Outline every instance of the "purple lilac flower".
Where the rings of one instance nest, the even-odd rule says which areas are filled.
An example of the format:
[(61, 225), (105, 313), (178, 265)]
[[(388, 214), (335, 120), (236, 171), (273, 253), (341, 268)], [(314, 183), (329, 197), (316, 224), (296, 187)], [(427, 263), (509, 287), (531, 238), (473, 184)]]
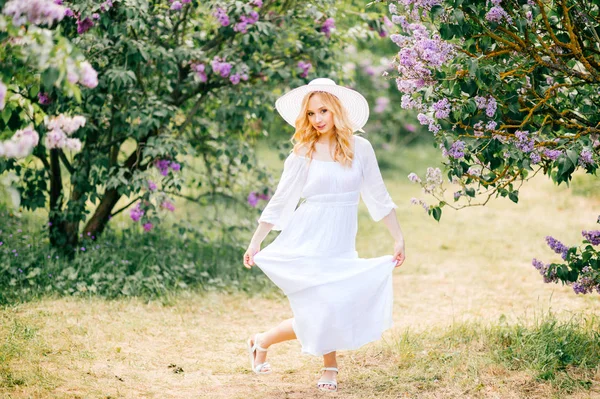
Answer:
[(310, 62), (300, 61), (299, 61), (297, 65), (302, 71), (302, 72), (300, 75), (300, 77), (305, 78), (308, 76), (309, 71), (312, 67), (312, 65)]
[(448, 99), (446, 98), (442, 98), (444, 99), (438, 101), (432, 105), (432, 107), (435, 112), (435, 117), (439, 119), (447, 118), (449, 116), (450, 110), (450, 103)]
[(550, 149), (546, 149), (543, 153), (546, 157), (552, 160), (555, 160), (563, 154), (564, 153), (560, 150)]
[(263, 1), (261, 0), (254, 0), (250, 2), (250, 5), (257, 6), (255, 7), (261, 8), (263, 4)]
[(38, 99), (39, 103), (43, 105), (47, 105), (51, 103), (51, 101), (49, 96), (47, 93), (39, 92), (38, 93)]
[(0, 80), (0, 110), (3, 110), (5, 106), (5, 103), (7, 91), (7, 86), (3, 83)]
[(179, 171), (181, 169), (181, 165), (179, 163), (175, 162), (171, 162), (170, 167), (173, 171)]
[(170, 165), (171, 161), (165, 159), (161, 160), (156, 159), (158, 160), (155, 161), (155, 165), (159, 170), (161, 174), (161, 175), (166, 176), (168, 175), (168, 169)]
[(509, 24), (512, 23), (512, 19), (508, 14), (501, 6), (497, 5), (496, 5), (489, 10), (485, 17), (487, 21), (498, 23), (502, 22), (504, 18)]
[(486, 115), (491, 118), (494, 116), (497, 108), (497, 103), (494, 97), (490, 97), (487, 103), (486, 110)]
[(175, 208), (174, 204), (169, 201), (165, 201), (161, 203), (161, 207), (162, 207), (170, 211), (174, 211), (175, 209)]
[(529, 137), (529, 131), (522, 131), (518, 130), (515, 132), (515, 136), (518, 140), (516, 144), (517, 148), (525, 153), (528, 153), (534, 150), (534, 139)]
[(86, 32), (94, 26), (94, 24), (93, 20), (87, 17), (83, 20), (79, 19), (77, 21), (77, 32), (78, 34), (82, 34)]
[(587, 231), (583, 230), (582, 233), (583, 237), (593, 245), (600, 245), (600, 231), (596, 230), (597, 231)]
[(533, 164), (537, 164), (541, 162), (541, 157), (539, 153), (535, 152), (531, 152), (530, 157), (531, 163)]
[(92, 19), (96, 20), (100, 19), (100, 15), (98, 13), (94, 13), (90, 16), (92, 16)]
[(410, 123), (406, 123), (405, 125), (404, 123), (404, 128), (411, 133), (416, 131), (416, 127), (415, 125)]
[(183, 6), (181, 2), (177, 0), (173, 2), (170, 8), (172, 10), (177, 11), (181, 10)]
[(237, 85), (240, 81), (240, 75), (237, 73), (230, 76), (230, 81), (231, 81), (233, 85)]
[(150, 222), (146, 222), (148, 223), (143, 224), (143, 229), (147, 232), (148, 232), (153, 228), (153, 224)]
[(457, 200), (461, 197), (462, 193), (462, 191), (460, 190), (458, 191), (457, 191), (453, 194), (453, 198), (456, 200)]
[(219, 57), (215, 56), (215, 57), (211, 63), (211, 64), (213, 71), (220, 75), (220, 76), (225, 78), (228, 77), (230, 73), (233, 65), (225, 61)]
[(430, 123), (430, 117), (422, 113), (419, 113), (417, 116), (417, 118), (419, 122), (421, 125), (425, 125), (429, 123)]
[(550, 236), (546, 236), (546, 241), (548, 245), (555, 253), (560, 254), (564, 261), (565, 260), (566, 260), (567, 253), (569, 248), (563, 244), (561, 242)]
[(260, 193), (259, 195), (258, 193), (258, 198), (263, 200), (267, 200), (267, 202), (270, 198), (270, 197), (268, 194), (264, 194)]
[(374, 112), (377, 113), (382, 113), (386, 110), (388, 106), (390, 101), (388, 97), (378, 97), (376, 100), (376, 105), (374, 108)]
[(480, 96), (476, 96), (474, 99), (476, 103), (476, 105), (478, 109), (482, 109), (486, 108), (487, 100), (485, 97)]
[(130, 216), (133, 221), (137, 222), (141, 219), (144, 214), (144, 210), (141, 209), (140, 204), (139, 202), (135, 207), (130, 210)]
[(253, 207), (257, 207), (256, 206), (258, 202), (258, 197), (256, 192), (250, 192), (247, 199), (248, 204)]
[(497, 122), (493, 121), (489, 121), (486, 125), (486, 129), (489, 130), (494, 130), (497, 126)]
[(391, 3), (389, 5), (389, 12), (392, 14), (397, 14), (398, 12), (397, 6), (395, 4)]
[(421, 179), (415, 173), (411, 173), (408, 175), (408, 179), (412, 182), (417, 183), (421, 183)]
[(533, 265), (539, 272), (544, 278), (544, 283), (556, 282), (557, 280), (556, 272), (557, 271), (553, 270), (549, 272), (550, 265), (544, 263), (534, 258), (532, 262)]
[(326, 19), (323, 23), (320, 28), (320, 31), (326, 35), (329, 39), (331, 32), (335, 27), (335, 23), (334, 19), (330, 17)]
[(580, 154), (580, 156), (578, 162), (579, 166), (584, 167), (595, 164), (594, 163), (594, 161), (592, 157), (592, 151), (588, 149), (583, 149)]
[(155, 191), (157, 188), (157, 186), (153, 181), (149, 180), (147, 182), (148, 185), (148, 189), (151, 191)]
[(453, 158), (458, 159), (464, 157), (465, 142), (458, 140), (452, 144), (450, 149), (448, 151), (448, 155)]
[(223, 28), (230, 24), (230, 21), (228, 16), (226, 10), (218, 6), (216, 10), (213, 14), (217, 19)]
[(201, 63), (202, 64), (192, 64), (191, 67), (197, 74), (199, 77), (201, 82), (206, 82), (207, 80), (207, 76), (205, 70), (205, 64)]

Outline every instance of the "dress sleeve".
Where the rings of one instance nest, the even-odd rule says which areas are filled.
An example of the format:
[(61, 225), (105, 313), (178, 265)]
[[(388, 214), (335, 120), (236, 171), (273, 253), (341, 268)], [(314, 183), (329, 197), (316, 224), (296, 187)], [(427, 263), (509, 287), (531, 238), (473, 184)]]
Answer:
[(258, 220), (258, 222), (266, 222), (274, 225), (273, 230), (283, 230), (288, 224), (301, 196), (302, 190), (307, 177), (308, 169), (306, 159), (298, 156), (292, 152), (285, 161), (283, 171), (275, 192), (269, 201)]
[(389, 214), (391, 210), (398, 207), (393, 201), (387, 190), (378, 165), (374, 150), (370, 142), (366, 139), (357, 136), (357, 145), (360, 139), (361, 145), (357, 147), (360, 152), (362, 167), (362, 179), (360, 193), (372, 219), (375, 221), (379, 221)]

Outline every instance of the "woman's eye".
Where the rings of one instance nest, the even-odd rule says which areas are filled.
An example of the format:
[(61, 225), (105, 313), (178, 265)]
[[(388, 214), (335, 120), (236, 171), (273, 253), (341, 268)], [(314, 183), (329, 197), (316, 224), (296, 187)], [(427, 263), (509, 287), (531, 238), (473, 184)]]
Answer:
[(308, 116), (312, 116), (313, 114), (314, 113), (310, 112), (309, 111)]
[(327, 110), (322, 110), (322, 114), (323, 113), (327, 112)]

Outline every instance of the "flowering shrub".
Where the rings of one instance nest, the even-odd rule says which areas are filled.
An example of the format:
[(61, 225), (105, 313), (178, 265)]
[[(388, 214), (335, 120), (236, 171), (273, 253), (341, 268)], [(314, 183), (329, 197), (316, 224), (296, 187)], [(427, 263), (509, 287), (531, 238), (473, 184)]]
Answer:
[[(305, 83), (319, 70), (335, 70), (335, 54), (346, 39), (335, 34), (334, 10), (329, 1), (319, 0), (307, 5), (299, 3), (264, 3), (259, 0), (233, 1), (164, 0), (159, 2), (95, 1), (46, 0), (1, 2), (0, 32), (7, 32), (0, 48), (0, 59), (12, 61), (0, 67), (0, 172), (13, 171), (19, 178), (16, 187), (21, 194), (21, 204), (26, 210), (48, 206), (51, 244), (69, 249), (79, 248), (80, 232), (100, 235), (112, 217), (130, 208), (144, 230), (151, 231), (159, 222), (160, 210), (174, 210), (172, 196), (177, 196), (184, 182), (180, 160), (187, 154), (198, 155), (203, 169), (192, 181), (201, 192), (197, 197), (186, 197), (206, 204), (208, 195), (214, 200), (235, 198), (244, 203), (240, 188), (246, 189), (253, 173), (266, 180), (266, 174), (253, 171), (253, 137), (264, 131), (264, 122), (274, 119), (271, 106), (283, 84), (295, 86)], [(122, 206), (116, 206), (123, 197), (128, 197)], [(28, 162), (31, 155), (40, 162)]]
[[(452, 200), (446, 200), (441, 182), (435, 190), (427, 189), (439, 202), (426, 208), (438, 221), (444, 206), (456, 209), (485, 203), (493, 196), (507, 197), (517, 203), (520, 185), (539, 172), (546, 174), (557, 184), (568, 183), (578, 168), (595, 175), (598, 166), (600, 146), (598, 124), (600, 120), (595, 105), (600, 99), (597, 85), (600, 81), (600, 63), (595, 49), (600, 18), (595, 7), (587, 3), (567, 8), (563, 1), (521, 0), (517, 1), (497, 0), (482, 2), (459, 2), (451, 0), (404, 0), (390, 4), (388, 10), (398, 31), (390, 35), (390, 40), (400, 47), (394, 59), (396, 72), (393, 77), (399, 91), (403, 93), (401, 106), (419, 113), (419, 122), (431, 131), (442, 153), (446, 158), (444, 174), (449, 181), (461, 187)], [(588, 275), (583, 270), (584, 265), (596, 271), (599, 267), (587, 250), (581, 253), (579, 264), (574, 255), (565, 257), (570, 268), (569, 274), (559, 267), (555, 277), (564, 282), (574, 282)], [(554, 271), (555, 267), (545, 268), (536, 263), (538, 269)]]

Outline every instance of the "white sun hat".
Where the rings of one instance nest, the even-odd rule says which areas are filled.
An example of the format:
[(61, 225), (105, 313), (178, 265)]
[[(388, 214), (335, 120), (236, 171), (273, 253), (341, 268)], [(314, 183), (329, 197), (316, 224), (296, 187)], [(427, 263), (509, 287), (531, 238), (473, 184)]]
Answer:
[(362, 131), (362, 127), (366, 124), (369, 116), (369, 106), (367, 100), (361, 94), (356, 91), (336, 84), (333, 80), (326, 78), (317, 78), (305, 85), (299, 87), (288, 92), (276, 100), (275, 105), (276, 109), (287, 123), (295, 128), (295, 122), (301, 110), (301, 104), (304, 97), (307, 93), (318, 91), (322, 91), (330, 93), (336, 96), (347, 111), (353, 131)]

